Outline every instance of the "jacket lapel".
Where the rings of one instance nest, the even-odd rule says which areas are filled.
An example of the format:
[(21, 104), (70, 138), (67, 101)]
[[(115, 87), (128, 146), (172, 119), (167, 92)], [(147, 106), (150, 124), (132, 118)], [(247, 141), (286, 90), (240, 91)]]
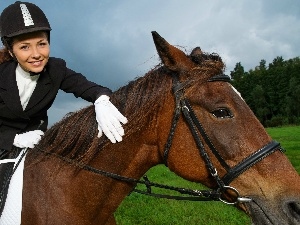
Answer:
[(30, 110), (32, 108), (42, 101), (49, 92), (51, 89), (51, 80), (49, 74), (46, 72), (48, 71), (45, 71), (41, 73), (36, 86), (31, 97), (25, 110), (26, 111)]
[(11, 63), (4, 69), (2, 74), (0, 74), (0, 90), (1, 88), (0, 94), (5, 104), (12, 112), (20, 117), (24, 118), (28, 118), (26, 115), (23, 111), (20, 100), (18, 86), (17, 86), (15, 70), (17, 65), (14, 61), (13, 63)]

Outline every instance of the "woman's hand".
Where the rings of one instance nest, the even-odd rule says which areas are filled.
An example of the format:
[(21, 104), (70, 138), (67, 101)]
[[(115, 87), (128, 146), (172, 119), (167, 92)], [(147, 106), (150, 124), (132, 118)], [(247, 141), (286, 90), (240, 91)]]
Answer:
[(107, 136), (112, 143), (114, 143), (122, 141), (122, 137), (124, 134), (124, 130), (121, 124), (121, 123), (126, 124), (127, 122), (127, 118), (123, 116), (113, 104), (109, 101), (109, 97), (106, 95), (101, 95), (94, 103), (96, 115), (96, 119), (98, 123), (98, 137), (102, 137), (102, 132)]
[(13, 145), (20, 148), (34, 148), (34, 147), (41, 139), (42, 135), (44, 135), (44, 132), (40, 130), (33, 130), (35, 131), (31, 131), (20, 134), (18, 134), (15, 136)]

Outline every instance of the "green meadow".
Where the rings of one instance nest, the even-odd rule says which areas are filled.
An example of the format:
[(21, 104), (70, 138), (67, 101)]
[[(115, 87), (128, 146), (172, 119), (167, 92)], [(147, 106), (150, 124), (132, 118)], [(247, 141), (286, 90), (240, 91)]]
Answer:
[[(235, 207), (226, 205), (220, 202), (200, 202), (184, 201), (161, 199), (147, 196), (135, 193), (131, 193), (122, 203), (115, 214), (118, 225), (183, 225), (187, 224), (192, 225), (200, 224), (211, 225), (244, 225), (251, 224), (249, 217)], [(273, 139), (281, 143), (282, 147), (287, 151), (285, 153), (300, 175), (300, 126), (290, 126), (288, 127), (284, 127), (268, 128), (267, 131)], [(148, 178), (153, 182), (167, 184), (173, 186), (184, 187), (194, 189), (202, 190), (204, 187), (194, 183), (186, 181), (171, 172), (163, 165), (160, 165), (153, 168), (147, 172)], [(152, 192), (162, 192), (154, 188)], [(169, 194), (165, 190), (162, 194)]]

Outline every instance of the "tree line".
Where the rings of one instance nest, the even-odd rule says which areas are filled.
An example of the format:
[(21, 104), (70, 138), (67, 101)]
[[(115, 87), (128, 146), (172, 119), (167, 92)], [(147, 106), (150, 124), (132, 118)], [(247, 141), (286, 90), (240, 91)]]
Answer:
[(290, 124), (300, 125), (300, 58), (298, 57), (289, 60), (285, 60), (281, 57), (277, 57), (267, 66), (265, 60), (261, 60), (258, 66), (246, 72), (240, 61), (237, 63), (233, 71), (230, 72), (232, 80), (232, 84), (240, 93), (262, 124), (267, 127), (278, 126)]

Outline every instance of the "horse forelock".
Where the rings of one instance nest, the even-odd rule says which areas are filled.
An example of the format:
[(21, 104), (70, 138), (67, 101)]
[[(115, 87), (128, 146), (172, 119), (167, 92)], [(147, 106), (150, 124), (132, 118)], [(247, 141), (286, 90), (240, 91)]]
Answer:
[(216, 53), (203, 53), (200, 49), (199, 47), (196, 47), (191, 53), (189, 57), (197, 66), (194, 68), (193, 69), (194, 71), (197, 70), (201, 72), (202, 71), (207, 71), (212, 76), (216, 75), (215, 73), (219, 71), (220, 72), (224, 71), (225, 67), (225, 65), (223, 62), (221, 57)]

